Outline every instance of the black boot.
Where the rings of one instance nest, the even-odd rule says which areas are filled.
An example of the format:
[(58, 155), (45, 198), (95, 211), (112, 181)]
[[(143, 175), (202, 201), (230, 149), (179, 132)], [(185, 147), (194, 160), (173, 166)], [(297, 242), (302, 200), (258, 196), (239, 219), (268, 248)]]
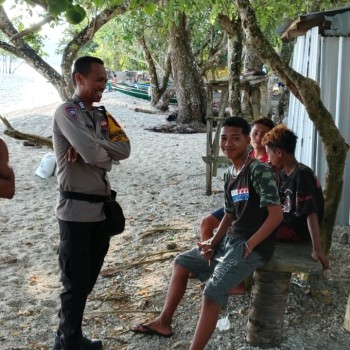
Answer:
[[(76, 350), (102, 350), (102, 341), (97, 339), (89, 339), (85, 337), (83, 337), (81, 341), (80, 347)], [(60, 337), (56, 332), (53, 348), (52, 346), (52, 350), (63, 350), (63, 347), (60, 338)]]

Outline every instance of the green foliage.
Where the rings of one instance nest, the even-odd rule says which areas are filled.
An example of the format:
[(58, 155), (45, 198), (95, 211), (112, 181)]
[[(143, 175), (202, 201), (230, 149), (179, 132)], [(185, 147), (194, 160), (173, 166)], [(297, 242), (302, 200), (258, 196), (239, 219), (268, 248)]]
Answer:
[(17, 27), (18, 31), (22, 31), (25, 27), (23, 22), (22, 21), (18, 23)]
[(66, 20), (67, 18), (68, 23), (75, 25), (80, 23), (86, 16), (86, 12), (84, 8), (79, 5), (73, 5), (69, 6), (65, 14)]
[(211, 9), (210, 20), (213, 24), (215, 22), (219, 14), (220, 14), (224, 15), (228, 17), (232, 20), (237, 17), (237, 12), (231, 0), (211, 0)]
[(157, 6), (153, 3), (146, 3), (144, 7), (143, 8), (144, 11), (147, 15), (152, 16), (155, 12), (157, 8)]
[(97, 7), (98, 7), (102, 6), (105, 2), (105, 0), (92, 0), (92, 3)]
[(48, 12), (55, 17), (59, 16), (59, 15), (67, 10), (68, 5), (68, 1), (66, 0), (49, 0), (48, 5)]
[[(110, 0), (111, 4), (118, 6), (123, 4), (124, 2), (124, 0)], [(101, 1), (104, 3), (105, 3), (105, 1)]]

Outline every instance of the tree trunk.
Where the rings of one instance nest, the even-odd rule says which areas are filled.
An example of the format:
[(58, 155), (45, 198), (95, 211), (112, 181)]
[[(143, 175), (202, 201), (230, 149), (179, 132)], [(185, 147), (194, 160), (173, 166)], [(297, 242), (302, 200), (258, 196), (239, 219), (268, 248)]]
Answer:
[(148, 72), (150, 77), (151, 99), (151, 105), (154, 106), (157, 104), (160, 99), (161, 96), (159, 88), (159, 84), (158, 80), (157, 71), (151, 54), (146, 43), (144, 35), (138, 40), (143, 52), (148, 68)]
[(156, 106), (155, 107), (161, 111), (167, 111), (170, 103), (170, 101), (173, 97), (175, 93), (175, 89), (173, 88), (166, 90), (165, 93), (163, 93)]
[(240, 18), (231, 20), (228, 16), (223, 15), (219, 15), (218, 20), (228, 35), (228, 56), (229, 78), (229, 96), (228, 103), (230, 110), (230, 116), (243, 116), (241, 106), (240, 76), (241, 72), (242, 40), (242, 31)]
[[(255, 86), (246, 85), (246, 86), (243, 92), (242, 104), (243, 114), (246, 119), (251, 121), (256, 118), (260, 116), (260, 112), (261, 108), (260, 104), (261, 96), (260, 89)], [(248, 75), (262, 75), (262, 63), (258, 56), (257, 56), (249, 45), (244, 45), (243, 62), (243, 76)]]
[(162, 81), (162, 85), (160, 86), (156, 67), (154, 61), (146, 43), (145, 37), (143, 35), (139, 40), (140, 45), (143, 51), (148, 68), (150, 78), (151, 100), (151, 105), (154, 106), (162, 111), (168, 110), (170, 100), (174, 96), (175, 90), (173, 89), (167, 90), (167, 86), (168, 84), (171, 71), (171, 62), (170, 51), (165, 63), (165, 68)]
[(182, 124), (201, 123), (205, 123), (206, 101), (206, 97), (204, 83), (197, 67), (191, 47), (190, 36), (187, 26), (187, 22), (185, 14), (181, 13), (179, 17), (179, 24), (173, 23), (170, 32), (170, 42), (171, 56), (178, 106), (179, 111), (177, 121)]
[(249, 0), (232, 0), (240, 14), (242, 21), (242, 25), (246, 35), (246, 42), (260, 59), (274, 70), (281, 80), (299, 100), (303, 103), (308, 114), (320, 136), (324, 145), (328, 170), (325, 179), (324, 194), (325, 192), (325, 212), (323, 221), (321, 225), (321, 237), (323, 248), (328, 252), (331, 246), (332, 236), (337, 210), (341, 196), (343, 185), (343, 176), (347, 152), (349, 148), (336, 126), (331, 115), (324, 105), (320, 97), (320, 89), (318, 85), (315, 81), (296, 72), (285, 63), (281, 59), (271, 46), (262, 33), (257, 23), (255, 14), (250, 4)]

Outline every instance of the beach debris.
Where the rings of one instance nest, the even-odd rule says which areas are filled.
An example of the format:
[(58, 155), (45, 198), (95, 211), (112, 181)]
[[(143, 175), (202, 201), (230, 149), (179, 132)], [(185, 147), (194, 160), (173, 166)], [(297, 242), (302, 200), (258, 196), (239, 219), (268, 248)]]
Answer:
[(11, 255), (0, 255), (0, 264), (12, 264), (17, 263), (17, 258)]
[(217, 321), (216, 328), (218, 328), (220, 331), (224, 331), (230, 329), (230, 322), (228, 318), (228, 315), (226, 315), (226, 316), (222, 318)]
[[(125, 262), (122, 266), (107, 268), (101, 271), (101, 276), (104, 277), (111, 277), (120, 272), (130, 268), (137, 267), (142, 265), (151, 264), (158, 262), (160, 262), (165, 261), (174, 257), (173, 253), (181, 251), (175, 249), (170, 252), (166, 251), (161, 251), (148, 255), (142, 256), (139, 261), (133, 262)], [(146, 260), (148, 258), (150, 258), (155, 255), (163, 255), (163, 254), (167, 255), (159, 258), (158, 258)]]
[(175, 242), (166, 242), (166, 249), (169, 250), (174, 250), (176, 247), (177, 246)]
[(42, 147), (42, 145), (37, 143), (25, 140), (23, 142), (23, 146), (31, 147), (40, 148)]
[(43, 145), (53, 149), (53, 146), (52, 139), (49, 138), (27, 133), (23, 133), (13, 128), (10, 122), (4, 117), (0, 115), (0, 119), (4, 124), (6, 127), (6, 131), (5, 129), (4, 134), (15, 139), (21, 140), (25, 140), (29, 141), (38, 145)]
[(134, 110), (136, 112), (138, 112), (150, 114), (158, 114), (158, 111), (146, 109), (145, 108), (135, 107)]
[(35, 174), (40, 177), (44, 179), (46, 179), (54, 175), (56, 166), (56, 160), (55, 155), (51, 152), (47, 152), (43, 157), (41, 162), (39, 166), (36, 170)]
[(343, 232), (341, 235), (340, 239), (340, 243), (343, 244), (348, 244), (349, 238), (349, 236), (347, 232)]

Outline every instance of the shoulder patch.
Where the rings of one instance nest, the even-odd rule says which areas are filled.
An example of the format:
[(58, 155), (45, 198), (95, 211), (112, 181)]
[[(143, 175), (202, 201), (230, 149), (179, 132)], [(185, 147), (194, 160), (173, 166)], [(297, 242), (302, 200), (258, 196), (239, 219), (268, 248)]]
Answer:
[(78, 116), (78, 112), (76, 107), (69, 105), (71, 106), (66, 106), (65, 109), (65, 114), (72, 119), (76, 120)]

